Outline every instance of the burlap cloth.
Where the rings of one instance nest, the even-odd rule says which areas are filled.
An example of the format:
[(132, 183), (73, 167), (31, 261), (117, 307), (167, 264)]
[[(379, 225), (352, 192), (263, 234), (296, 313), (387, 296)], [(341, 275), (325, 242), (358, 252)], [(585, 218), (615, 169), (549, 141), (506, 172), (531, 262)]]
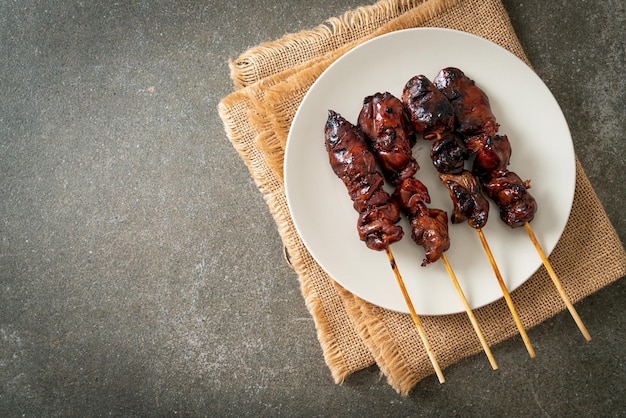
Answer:
[[(252, 48), (230, 63), (235, 92), (224, 98), (218, 107), (227, 135), (248, 167), (276, 222), (292, 266), (298, 274), (305, 303), (314, 320), (325, 360), (336, 382), (340, 383), (351, 373), (376, 364), (396, 391), (404, 395), (419, 381), (434, 372), (415, 327), (409, 315), (386, 310), (359, 299), (335, 283), (315, 262), (297, 235), (288, 210), (283, 184), (283, 154), (291, 121), (303, 96), (314, 81), (328, 65), (354, 46), (383, 33), (414, 27), (445, 27), (473, 33), (501, 45), (528, 63), (505, 10), (499, 0), (439, 0), (421, 1), (383, 0), (373, 5), (350, 11), (311, 30), (285, 36), (279, 40)], [(563, 235), (549, 259), (573, 303), (626, 275), (626, 256), (624, 248), (578, 161), (576, 191), (571, 215)], [(423, 316), (421, 320), (437, 358), (442, 368), (483, 350), (465, 313), (445, 316)], [(526, 330), (536, 325), (566, 308), (543, 266), (523, 285), (511, 294)], [(502, 299), (474, 312), (490, 346), (519, 334)], [(524, 349), (520, 338), (520, 351)]]

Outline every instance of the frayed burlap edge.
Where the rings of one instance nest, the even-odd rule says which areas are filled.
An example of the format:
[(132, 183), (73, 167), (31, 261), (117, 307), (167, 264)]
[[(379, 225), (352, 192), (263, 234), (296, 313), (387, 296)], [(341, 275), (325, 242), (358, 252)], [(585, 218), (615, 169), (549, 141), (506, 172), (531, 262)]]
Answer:
[(370, 33), (390, 20), (425, 2), (427, 0), (382, 0), (370, 6), (361, 7), (347, 12), (341, 16), (330, 18), (325, 22), (312, 29), (292, 34), (287, 34), (275, 41), (263, 43), (244, 52), (237, 58), (228, 62), (231, 72), (231, 78), (236, 90), (279, 72), (285, 71), (306, 61), (319, 57), (359, 38)]
[[(461, 0), (383, 0), (371, 5), (349, 11), (339, 18), (333, 18), (313, 29), (286, 35), (280, 39), (251, 48), (234, 60), (228, 60), (235, 91), (276, 74), (292, 70), (296, 67), (302, 68), (317, 62), (320, 58), (329, 55), (336, 55), (336, 50), (350, 44), (356, 45), (371, 37), (396, 30), (421, 26), (448, 27), (449, 25), (428, 21), (457, 6), (464, 12), (483, 13), (493, 13), (504, 17), (497, 24), (511, 29), (507, 36), (516, 37), (507, 14), (500, 2), (473, 3)], [(478, 21), (468, 21), (456, 20), (453, 25), (455, 29), (476, 34), (501, 45), (503, 40), (491, 31), (489, 25), (493, 23), (492, 16), (484, 15), (489, 18)], [(528, 63), (520, 44), (516, 42), (505, 47)], [(342, 50), (339, 55), (346, 53)]]

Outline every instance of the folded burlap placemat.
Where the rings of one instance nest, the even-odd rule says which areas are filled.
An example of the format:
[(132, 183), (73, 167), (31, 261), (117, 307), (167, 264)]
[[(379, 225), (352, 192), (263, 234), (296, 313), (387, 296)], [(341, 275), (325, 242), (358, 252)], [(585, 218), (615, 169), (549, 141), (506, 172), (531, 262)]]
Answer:
[[(407, 394), (417, 382), (434, 372), (415, 327), (409, 315), (386, 310), (364, 301), (337, 285), (315, 262), (296, 233), (286, 202), (282, 172), (285, 145), (291, 121), (306, 91), (329, 64), (353, 47), (380, 34), (413, 27), (444, 27), (473, 33), (501, 45), (528, 63), (505, 10), (499, 0), (444, 0), (416, 1), (384, 0), (370, 6), (360, 8), (328, 21), (314, 29), (284, 36), (280, 39), (248, 50), (230, 64), (235, 91), (220, 102), (218, 109), (228, 137), (249, 169), (275, 220), (293, 268), (298, 274), (305, 303), (313, 318), (326, 362), (336, 382), (341, 382), (350, 374), (376, 363), (392, 387), (401, 394)], [(624, 248), (580, 165), (577, 160), (576, 191), (571, 215), (563, 235), (549, 258), (572, 302), (578, 301), (626, 274), (626, 255)], [(421, 321), (442, 368), (483, 350), (465, 313), (445, 316), (422, 316)], [(543, 266), (523, 285), (511, 294), (526, 330), (536, 325), (566, 308)], [(489, 346), (518, 334), (503, 299), (474, 311)]]

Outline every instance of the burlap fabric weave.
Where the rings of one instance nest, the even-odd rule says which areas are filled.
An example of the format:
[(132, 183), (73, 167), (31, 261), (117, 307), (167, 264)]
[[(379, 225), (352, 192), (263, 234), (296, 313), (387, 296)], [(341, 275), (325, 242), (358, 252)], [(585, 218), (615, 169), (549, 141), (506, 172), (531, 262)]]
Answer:
[[(305, 303), (315, 322), (319, 340), (327, 364), (336, 382), (341, 382), (352, 373), (376, 363), (396, 392), (407, 394), (415, 384), (434, 371), (410, 316), (377, 307), (356, 297), (335, 283), (315, 262), (296, 233), (288, 210), (283, 183), (283, 155), (291, 121), (306, 91), (330, 63), (355, 46), (380, 34), (413, 27), (444, 27), (470, 32), (499, 44), (529, 64), (500, 0), (439, 0), (421, 1), (383, 0), (373, 5), (356, 9), (310, 30), (285, 36), (279, 40), (252, 48), (230, 63), (235, 91), (220, 102), (219, 109), (228, 137), (249, 169), (274, 218), (293, 267), (298, 274)], [(581, 167), (577, 162), (576, 191), (571, 215), (563, 235), (549, 258), (571, 300), (576, 302), (626, 274), (626, 252)], [(466, 314), (427, 316), (420, 318), (442, 369), (482, 350)], [(525, 328), (531, 328), (566, 308), (545, 269), (541, 268), (523, 285), (511, 294)], [(493, 345), (518, 334), (504, 301), (500, 300), (476, 310), (475, 314), (489, 344)]]

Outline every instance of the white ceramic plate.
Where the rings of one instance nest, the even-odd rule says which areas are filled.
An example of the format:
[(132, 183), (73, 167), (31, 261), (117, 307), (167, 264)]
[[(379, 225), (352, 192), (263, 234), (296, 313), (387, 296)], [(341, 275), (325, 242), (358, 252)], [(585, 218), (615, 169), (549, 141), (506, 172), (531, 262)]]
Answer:
[[(324, 129), (328, 109), (334, 110), (355, 124), (365, 96), (386, 90), (400, 98), (404, 84), (414, 75), (423, 74), (432, 80), (440, 69), (449, 66), (461, 68), (489, 96), (492, 109), (500, 125), (500, 133), (508, 135), (513, 150), (510, 168), (523, 178), (532, 180), (531, 192), (538, 202), (538, 210), (532, 225), (546, 253), (550, 253), (561, 235), (570, 213), (575, 187), (575, 156), (568, 126), (556, 100), (538, 76), (524, 63), (506, 50), (484, 39), (459, 31), (431, 28), (421, 28), (394, 32), (371, 40), (351, 50), (331, 65), (308, 91), (295, 116), (288, 139), (285, 156), (285, 183), (288, 205), (297, 230), (308, 250), (324, 270), (343, 287), (371, 303), (400, 312), (408, 311), (385, 253), (370, 250), (359, 240), (356, 228), (357, 214), (342, 182), (332, 171), (324, 145)], [(408, 221), (402, 219), (405, 237), (391, 247), (417, 313), (423, 315), (439, 315), (463, 312), (463, 306), (441, 261), (422, 268), (423, 248), (411, 241)], [(502, 293), (475, 230), (465, 224), (450, 224), (451, 247), (447, 256), (471, 306), (477, 308), (501, 298)], [(523, 228), (511, 229), (500, 220), (497, 206), (491, 202), (489, 221), (483, 230), (509, 291), (521, 286), (541, 265), (541, 261)], [(428, 187), (432, 201), (431, 206), (451, 212), (452, 205), (446, 188), (440, 182), (429, 158), (430, 143), (420, 138), (413, 150), (421, 168), (415, 176)]]

